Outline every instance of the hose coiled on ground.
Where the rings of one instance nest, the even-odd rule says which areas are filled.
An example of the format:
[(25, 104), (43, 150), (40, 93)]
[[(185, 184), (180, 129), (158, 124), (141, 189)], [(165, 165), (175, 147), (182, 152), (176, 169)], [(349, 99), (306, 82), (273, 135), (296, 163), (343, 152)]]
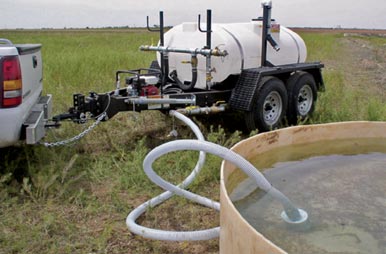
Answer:
[[(130, 231), (146, 238), (171, 241), (183, 241), (206, 240), (219, 237), (220, 227), (197, 231), (184, 231), (180, 232), (172, 231), (166, 231), (144, 227), (135, 223), (136, 219), (150, 207), (154, 207), (166, 200), (175, 194), (181, 196), (205, 206), (219, 211), (221, 207), (219, 203), (202, 196), (195, 194), (184, 189), (193, 181), (203, 166), (205, 159), (205, 152), (213, 154), (233, 163), (251, 178), (254, 179), (258, 187), (266, 192), (282, 203), (284, 208), (283, 217), (288, 223), (296, 224), (305, 222), (308, 217), (306, 212), (295, 207), (288, 198), (270, 184), (266, 178), (248, 161), (236, 153), (222, 146), (209, 142), (205, 141), (203, 136), (198, 127), (187, 117), (175, 111), (171, 111), (170, 114), (175, 116), (188, 125), (196, 135), (199, 140), (177, 140), (166, 143), (159, 146), (150, 151), (144, 160), (143, 164), (144, 170), (148, 177), (156, 184), (167, 191), (156, 197), (144, 203), (131, 212), (126, 219), (126, 223)], [(182, 150), (191, 150), (200, 151), (200, 155), (197, 163), (191, 174), (180, 184), (176, 186), (166, 181), (156, 174), (152, 167), (153, 162), (158, 158), (168, 153)]]
[[(136, 219), (142, 215), (149, 208), (155, 207), (170, 198), (175, 194), (171, 191), (167, 191), (140, 205), (129, 214), (126, 220), (126, 224), (131, 232), (147, 238), (159, 240), (179, 241), (194, 240), (204, 240), (218, 237), (220, 228), (218, 227), (212, 229), (199, 231), (186, 231), (180, 232), (160, 230), (145, 227), (137, 224)], [(173, 187), (180, 189), (180, 190), (188, 187), (194, 180), (199, 173), (205, 162), (206, 154), (200, 151), (197, 163), (190, 175), (182, 182), (178, 185)], [(174, 116), (182, 121), (190, 127), (196, 136), (198, 140), (205, 140), (203, 135), (196, 124), (187, 117), (182, 114), (175, 111), (170, 111), (170, 115)], [(210, 207), (219, 211), (220, 207), (219, 203), (210, 200)]]

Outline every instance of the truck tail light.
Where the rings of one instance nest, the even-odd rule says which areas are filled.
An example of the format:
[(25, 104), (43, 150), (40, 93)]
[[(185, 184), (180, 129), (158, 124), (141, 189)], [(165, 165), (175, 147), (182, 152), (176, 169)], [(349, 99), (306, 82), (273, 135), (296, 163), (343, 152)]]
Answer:
[(1, 84), (0, 91), (1, 89), (1, 107), (6, 108), (19, 106), (22, 102), (22, 83), (21, 70), (19, 60), (17, 56), (12, 56), (10, 57), (4, 57), (1, 61), (1, 72), (0, 76)]

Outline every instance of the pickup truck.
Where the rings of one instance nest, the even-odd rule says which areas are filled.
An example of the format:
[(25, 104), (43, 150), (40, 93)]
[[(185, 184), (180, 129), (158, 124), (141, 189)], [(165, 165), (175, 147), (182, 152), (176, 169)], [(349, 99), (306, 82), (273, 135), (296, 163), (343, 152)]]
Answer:
[(0, 39), (0, 148), (15, 145), (21, 141), (27, 144), (36, 144), (45, 134), (45, 127), (46, 123), (51, 116), (52, 108), (52, 95), (42, 96), (43, 83), (42, 85), (43, 69), (41, 51), (41, 44), (13, 44), (10, 40), (4, 39)]

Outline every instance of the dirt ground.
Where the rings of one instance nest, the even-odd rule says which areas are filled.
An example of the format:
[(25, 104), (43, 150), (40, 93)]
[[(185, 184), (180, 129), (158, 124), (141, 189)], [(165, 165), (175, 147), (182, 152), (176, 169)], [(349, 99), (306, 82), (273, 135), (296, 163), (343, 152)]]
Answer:
[(343, 39), (339, 40), (341, 53), (345, 57), (339, 58), (339, 61), (327, 59), (323, 61), (327, 70), (334, 70), (343, 71), (345, 81), (345, 85), (367, 90), (371, 94), (386, 101), (386, 44), (378, 44), (369, 42), (369, 38), (386, 38), (386, 30), (382, 30), (376, 29), (372, 30), (358, 29), (335, 29), (301, 28), (292, 28), (296, 32), (343, 34)]
[(346, 33), (358, 35), (366, 35), (377, 36), (386, 37), (386, 29), (344, 29), (324, 28), (301, 28), (295, 27), (297, 28), (290, 28), (296, 32), (307, 32), (326, 33)]
[(362, 87), (362, 89), (366, 89), (375, 96), (379, 96), (382, 98), (386, 98), (386, 44), (377, 46), (372, 45), (368, 40), (364, 40), (367, 35), (358, 35), (350, 33), (345, 33), (342, 43), (348, 57), (344, 58), (340, 65), (346, 74), (347, 83), (358, 87)]

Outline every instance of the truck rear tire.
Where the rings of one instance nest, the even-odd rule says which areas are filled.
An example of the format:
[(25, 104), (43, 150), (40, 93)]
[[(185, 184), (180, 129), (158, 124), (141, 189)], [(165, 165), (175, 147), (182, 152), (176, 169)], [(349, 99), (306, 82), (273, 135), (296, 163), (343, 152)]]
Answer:
[(269, 131), (280, 127), (286, 112), (288, 100), (287, 95), (287, 91), (283, 82), (277, 78), (271, 76), (267, 76), (262, 78), (258, 83), (257, 88), (252, 101), (252, 107), (251, 111), (245, 112), (245, 121), (247, 129), (250, 131), (258, 129), (260, 132)]
[(312, 75), (306, 72), (297, 72), (291, 76), (287, 82), (288, 98), (288, 106), (287, 119), (289, 124), (297, 124), (299, 120), (302, 121), (311, 116), (314, 111), (315, 107), (315, 102), (317, 98), (317, 93), (316, 84), (314, 79)]

